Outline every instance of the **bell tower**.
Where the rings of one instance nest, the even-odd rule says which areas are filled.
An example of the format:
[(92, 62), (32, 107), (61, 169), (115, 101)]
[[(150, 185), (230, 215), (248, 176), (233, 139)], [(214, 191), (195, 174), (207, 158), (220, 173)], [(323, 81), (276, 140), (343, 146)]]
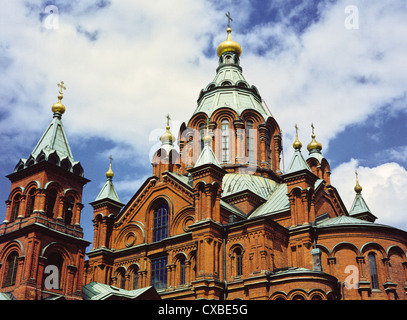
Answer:
[(81, 299), (81, 293), (83, 274), (85, 250), (90, 243), (83, 239), (83, 232), (80, 221), (82, 207), (82, 191), (84, 186), (89, 180), (84, 177), (84, 172), (80, 163), (74, 160), (61, 119), (66, 109), (61, 102), (63, 98), (63, 91), (67, 89), (62, 81), (59, 85), (58, 102), (52, 106), (53, 118), (51, 122), (27, 159), (20, 159), (13, 173), (7, 176), (11, 183), (10, 195), (6, 201), (7, 208), (5, 219), (0, 226), (0, 292), (7, 292), (19, 300), (55, 299), (59, 298), (68, 299)]

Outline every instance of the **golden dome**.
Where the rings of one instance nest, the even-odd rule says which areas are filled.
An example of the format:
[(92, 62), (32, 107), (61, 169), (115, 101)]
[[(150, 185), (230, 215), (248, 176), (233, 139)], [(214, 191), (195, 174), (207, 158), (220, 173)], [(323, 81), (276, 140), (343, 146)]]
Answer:
[(106, 178), (111, 179), (114, 177), (114, 174), (112, 170), (111, 164), (110, 162), (109, 169), (106, 173), (105, 176), (106, 174)]
[(63, 81), (56, 85), (60, 88), (58, 96), (58, 102), (52, 105), (52, 112), (54, 113), (58, 113), (62, 114), (64, 113), (66, 109), (64, 105), (60, 102), (63, 98), (63, 90), (66, 90), (66, 88)]
[(298, 150), (302, 148), (302, 143), (299, 141), (298, 136), (298, 127), (299, 126), (295, 125), (296, 131), (296, 139), (293, 144), (293, 148), (297, 150), (298, 148)]
[(322, 151), (322, 144), (316, 141), (315, 138), (316, 137), (314, 133), (312, 136), (312, 140), (308, 145), (307, 147), (308, 151), (315, 150), (316, 150), (316, 149), (320, 151), (321, 149)]
[(228, 32), (227, 38), (225, 41), (221, 42), (217, 48), (217, 53), (218, 57), (221, 57), (222, 54), (226, 52), (235, 52), (240, 58), (241, 52), (242, 54), (242, 49), (239, 43), (236, 42), (232, 40), (231, 36), (231, 32), (232, 30), (229, 26), (227, 29), (227, 34)]
[(360, 185), (358, 179), (358, 173), (359, 172), (355, 171), (356, 177), (356, 186), (354, 187), (354, 191), (358, 194), (360, 194), (361, 193), (363, 189)]
[(167, 123), (166, 130), (166, 132), (160, 137), (160, 141), (164, 144), (171, 144), (171, 146), (174, 140), (175, 142), (175, 137), (170, 131), (170, 127)]
[(314, 126), (315, 125), (311, 124), (312, 130), (312, 141), (308, 144), (307, 148), (310, 153), (313, 150), (321, 151), (322, 149), (322, 144), (316, 141), (315, 139), (316, 135), (314, 133)]
[(64, 95), (60, 94), (58, 96), (59, 101), (57, 103), (53, 104), (52, 108), (52, 112), (54, 113), (58, 113), (62, 114), (64, 113), (66, 109), (64, 105), (61, 102), (63, 96)]

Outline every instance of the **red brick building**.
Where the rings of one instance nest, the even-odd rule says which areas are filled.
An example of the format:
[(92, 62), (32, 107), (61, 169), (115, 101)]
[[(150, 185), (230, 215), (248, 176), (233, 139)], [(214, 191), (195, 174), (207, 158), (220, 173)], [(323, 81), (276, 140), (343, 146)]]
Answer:
[(304, 157), (298, 135), (293, 143), (294, 154), (285, 173), (280, 167), (282, 140), (280, 127), (263, 103), (257, 88), (245, 81), (240, 64), (241, 46), (231, 39), (231, 29), (227, 28), (227, 39), (217, 47), (219, 62), (215, 77), (199, 94), (197, 105), (189, 120), (182, 124), (177, 138), (171, 134), (169, 116), (166, 129), (161, 138), (162, 145), (152, 159), (152, 173), (127, 204), (122, 204), (114, 187), (112, 166), (106, 173), (106, 182), (98, 196), (91, 204), (93, 208), (94, 240), (85, 263), (85, 250), (89, 243), (84, 240), (80, 224), (82, 189), (87, 182), (80, 163), (74, 161), (61, 121), (65, 108), (62, 104), (62, 83), (58, 102), (53, 107), (53, 120), (29, 157), (18, 162), (14, 173), (10, 174), (11, 189), (7, 204), (6, 218), (0, 226), (0, 294), (21, 299), (68, 299), (157, 298), (157, 292), (162, 299), (290, 299), (294, 300), (357, 299), (406, 299), (407, 279), (407, 232), (375, 222), (376, 218), (369, 209), (362, 196), (362, 189), (357, 181), (353, 206), (348, 211), (330, 180), (330, 167), (312, 129), (311, 142), (307, 145), (308, 154)]
[(355, 188), (355, 201), (349, 213), (330, 180), (330, 167), (312, 129), (312, 138), (307, 148), (309, 153), (306, 160), (301, 152), (302, 144), (297, 137), (293, 145), (295, 153), (285, 173), (280, 170), (280, 159), (282, 148), (280, 127), (277, 122), (264, 106), (257, 88), (245, 81), (240, 64), (241, 46), (230, 38), (232, 29), (228, 28), (227, 40), (221, 43), (217, 50), (219, 62), (215, 78), (199, 94), (197, 106), (190, 119), (181, 125), (177, 149), (168, 120), (166, 131), (161, 138), (162, 145), (152, 159), (153, 172), (127, 204), (121, 203), (113, 185), (113, 173), (111, 169), (106, 173), (107, 181), (96, 200), (91, 203), (94, 209), (94, 239), (85, 273), (85, 283), (100, 282), (131, 290), (153, 285), (163, 299), (406, 299), (407, 232), (373, 222), (377, 218), (371, 213), (362, 196), (359, 182)]
[(61, 119), (66, 107), (61, 104), (63, 85), (62, 81), (58, 98), (59, 102), (52, 106), (53, 118), (37, 145), (27, 159), (20, 159), (13, 173), (7, 176), (11, 182), (11, 189), (9, 197), (6, 202), (7, 206), (5, 219), (0, 226), (0, 292), (4, 298), (14, 298), (19, 300), (54, 299), (82, 299), (83, 273), (86, 247), (91, 243), (83, 239), (83, 231), (80, 225), (82, 190), (84, 185), (89, 181), (84, 176), (83, 168), (79, 162), (74, 161), (64, 130)]

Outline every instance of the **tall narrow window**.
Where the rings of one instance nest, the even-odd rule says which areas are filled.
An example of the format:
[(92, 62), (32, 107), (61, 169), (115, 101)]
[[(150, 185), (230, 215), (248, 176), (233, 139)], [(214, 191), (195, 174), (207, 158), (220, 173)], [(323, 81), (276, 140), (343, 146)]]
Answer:
[(184, 285), (186, 281), (186, 267), (185, 258), (183, 258), (180, 262), (180, 285)]
[(243, 273), (243, 266), (242, 262), (243, 262), (242, 250), (239, 248), (238, 247), (235, 251), (236, 265), (236, 276), (241, 276)]
[(203, 124), (202, 123), (199, 127), (199, 140), (200, 146), (199, 144), (200, 150), (199, 149), (200, 153), (203, 149), (204, 147), (204, 138), (203, 140), (205, 133), (205, 125)]
[(29, 192), (27, 205), (26, 210), (26, 216), (28, 216), (33, 213), (34, 209), (35, 197), (35, 193), (36, 191), (33, 187)]
[(152, 273), (151, 274), (151, 285), (156, 289), (162, 289), (167, 287), (167, 257), (159, 257), (161, 258), (156, 258), (151, 260)]
[(48, 194), (47, 209), (47, 217), (52, 218), (53, 216), (53, 212), (57, 196), (57, 193), (55, 189), (51, 189)]
[(17, 252), (12, 252), (7, 259), (6, 270), (6, 276), (3, 287), (7, 287), (15, 285), (16, 278), (18, 265), (18, 256)]
[(246, 127), (246, 131), (247, 149), (247, 154), (248, 162), (253, 163), (254, 161), (254, 133), (253, 122), (251, 121), (247, 121)]
[(222, 138), (222, 162), (228, 162), (229, 160), (229, 121), (227, 120), (222, 120), (221, 124)]
[(379, 289), (379, 285), (378, 278), (376, 261), (375, 256), (372, 252), (368, 255), (369, 259), (369, 263), (371, 278), (372, 289)]
[(133, 280), (132, 278), (133, 282), (133, 289), (138, 289), (138, 284), (139, 274), (139, 270), (136, 266), (133, 270)]
[(18, 194), (14, 196), (12, 204), (12, 215), (11, 217), (12, 221), (16, 220), (18, 216), (20, 206), (20, 202), (21, 198), (20, 194)]
[(164, 239), (168, 237), (168, 214), (169, 208), (167, 203), (162, 203), (164, 204), (159, 205), (154, 212), (154, 216), (153, 237), (153, 242), (159, 241)]
[(64, 216), (65, 224), (71, 224), (73, 213), (74, 202), (74, 198), (72, 196), (68, 196), (65, 203), (65, 209)]

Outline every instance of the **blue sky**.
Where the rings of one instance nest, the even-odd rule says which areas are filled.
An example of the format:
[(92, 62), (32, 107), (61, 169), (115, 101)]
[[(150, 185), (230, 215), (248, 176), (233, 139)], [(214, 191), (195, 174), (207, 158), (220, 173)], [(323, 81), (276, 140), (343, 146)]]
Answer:
[[(332, 171), (331, 182), (339, 191), (349, 210), (354, 197), (355, 169), (359, 172), (364, 197), (379, 223), (389, 224), (407, 230), (406, 196), (407, 178), (407, 95), (407, 4), (404, 0), (380, 1), (376, 0), (328, 1), (247, 0), (227, 1), (192, 0), (122, 1), (95, 0), (87, 1), (1, 1), (0, 20), (0, 198), (6, 201), (11, 185), (4, 176), (12, 172), (19, 159), (28, 157), (52, 118), (51, 107), (57, 97), (57, 82), (64, 81), (67, 87), (63, 102), (67, 109), (62, 119), (75, 160), (82, 162), (86, 177), (92, 181), (84, 187), (82, 221), (86, 239), (92, 241), (92, 208), (88, 203), (94, 200), (104, 183), (110, 154), (113, 155), (114, 182), (120, 198), (125, 204), (152, 172), (150, 157), (159, 145), (158, 138), (165, 130), (166, 114), (171, 114), (172, 133), (176, 134), (182, 122), (187, 121), (194, 111), (199, 93), (214, 78), (217, 65), (216, 46), (226, 38), (226, 11), (232, 15), (232, 38), (240, 43), (243, 49), (241, 64), (247, 81), (256, 86), (284, 133), (284, 163), (288, 164), (293, 151), (294, 125), (298, 123), (300, 139), (304, 146), (302, 155), (307, 156), (306, 146), (311, 140), (311, 122), (315, 125), (317, 140), (323, 144), (323, 153), (330, 162)], [(348, 29), (350, 13), (345, 9), (350, 5), (357, 8), (358, 20), (351, 20), (355, 29)], [(0, 220), (4, 220), (5, 208), (5, 204), (0, 209)]]

